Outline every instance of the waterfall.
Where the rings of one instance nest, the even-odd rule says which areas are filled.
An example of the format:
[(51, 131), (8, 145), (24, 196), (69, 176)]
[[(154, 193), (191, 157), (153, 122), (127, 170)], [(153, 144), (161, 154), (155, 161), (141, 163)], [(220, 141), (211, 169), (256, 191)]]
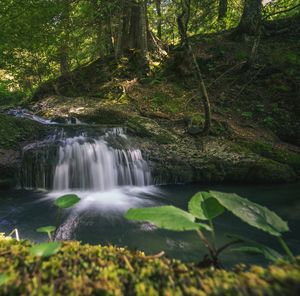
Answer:
[(110, 190), (120, 186), (146, 186), (151, 184), (151, 173), (148, 164), (144, 159), (140, 150), (130, 147), (128, 139), (122, 128), (109, 129), (105, 131), (104, 135), (96, 137), (89, 137), (83, 134), (71, 137), (61, 136), (58, 140), (56, 136), (50, 145), (48, 140), (45, 145), (38, 144), (33, 158), (31, 152), (33, 147), (31, 145), (30, 149), (25, 149), (24, 158), (24, 164), (22, 170), (22, 183), (24, 187), (34, 187), (47, 188), (59, 191), (68, 190), (79, 190), (102, 191)]

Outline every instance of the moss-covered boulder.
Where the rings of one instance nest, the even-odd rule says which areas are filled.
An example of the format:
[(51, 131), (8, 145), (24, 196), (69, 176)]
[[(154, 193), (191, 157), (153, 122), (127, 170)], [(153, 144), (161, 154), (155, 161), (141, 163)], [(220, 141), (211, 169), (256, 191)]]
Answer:
[(47, 128), (39, 123), (27, 119), (21, 118), (16, 118), (8, 115), (0, 114), (0, 189), (5, 189), (9, 187), (16, 185), (16, 176), (20, 165), (21, 157), (21, 147), (22, 143), (33, 141), (41, 137), (47, 133)]
[(45, 133), (47, 129), (46, 127), (34, 121), (28, 119), (20, 118), (13, 117), (8, 115), (0, 114), (0, 148), (5, 149), (15, 149), (20, 147), (20, 143), (26, 141), (30, 141), (35, 140)]
[(82, 245), (78, 242), (64, 242), (61, 248), (57, 254), (46, 258), (38, 258), (31, 255), (29, 251), (31, 245), (28, 241), (0, 240), (0, 295), (7, 295), (146, 295), (202, 295), (279, 295), (298, 296), (300, 289), (300, 257), (298, 263), (292, 264), (285, 262), (279, 262), (266, 268), (258, 266), (245, 267), (241, 265), (229, 271), (224, 270), (202, 269), (193, 264), (183, 263), (177, 260), (162, 258), (147, 257), (142, 251), (132, 252), (125, 248), (119, 248), (111, 246), (100, 246)]

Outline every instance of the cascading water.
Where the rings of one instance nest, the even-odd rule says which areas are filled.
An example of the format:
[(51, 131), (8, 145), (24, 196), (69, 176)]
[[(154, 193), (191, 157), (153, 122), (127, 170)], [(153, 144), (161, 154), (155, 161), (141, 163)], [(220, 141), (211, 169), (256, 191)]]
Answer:
[(101, 223), (107, 219), (112, 223), (113, 217), (119, 219), (120, 214), (132, 207), (144, 206), (153, 204), (152, 197), (156, 189), (151, 186), (151, 172), (147, 163), (143, 158), (141, 150), (133, 148), (131, 140), (122, 128), (112, 128), (100, 129), (95, 127), (91, 129), (87, 126), (68, 128), (64, 126), (46, 139), (42, 141), (28, 145), (23, 150), (23, 162), (21, 173), (21, 186), (25, 188), (43, 188), (51, 191), (46, 194), (46, 200), (56, 198), (67, 193), (76, 193), (81, 199), (80, 203), (69, 212), (65, 212), (64, 221), (57, 230), (55, 235), (57, 239), (74, 239), (81, 228), (86, 226), (86, 224), (93, 225), (95, 217), (102, 217)]
[(55, 169), (53, 188), (55, 190), (61, 190), (78, 189), (102, 191), (112, 189), (116, 187), (124, 185), (145, 186), (150, 184), (151, 180), (150, 170), (146, 162), (143, 158), (140, 150), (132, 150), (114, 149), (108, 146), (106, 142), (102, 139), (97, 140), (93, 139), (90, 140), (82, 136), (78, 137), (68, 138), (63, 141), (59, 148), (59, 159)]
[(24, 165), (22, 171), (22, 183), (24, 187), (35, 187), (52, 189), (58, 191), (76, 190), (105, 191), (121, 186), (127, 185), (132, 186), (145, 186), (151, 184), (151, 173), (148, 164), (144, 159), (140, 150), (130, 148), (128, 140), (123, 130), (119, 128), (107, 130), (104, 135), (94, 138), (83, 135), (71, 137), (65, 137), (62, 133), (60, 136), (49, 139), (42, 144), (36, 145), (39, 149), (35, 150), (34, 157), (27, 151), (32, 151), (32, 147), (25, 149), (24, 158)]

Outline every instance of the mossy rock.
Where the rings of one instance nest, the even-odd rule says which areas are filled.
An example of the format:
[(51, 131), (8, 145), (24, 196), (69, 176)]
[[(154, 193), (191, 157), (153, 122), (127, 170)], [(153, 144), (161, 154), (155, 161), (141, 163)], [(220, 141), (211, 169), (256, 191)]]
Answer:
[(176, 138), (172, 133), (165, 129), (160, 126), (155, 120), (144, 117), (138, 116), (133, 116), (128, 119), (128, 120), (126, 124), (130, 132), (141, 137), (148, 137), (150, 138), (159, 144), (169, 144), (173, 143), (176, 139)]
[(37, 138), (46, 133), (47, 128), (39, 123), (32, 121), (28, 119), (21, 118), (17, 118), (7, 115), (0, 114), (0, 148), (4, 148), (8, 149), (13, 148), (18, 148), (21, 142), (37, 139)]
[(110, 124), (115, 125), (125, 125), (128, 119), (128, 115), (124, 112), (123, 111), (111, 108), (98, 108), (92, 113), (90, 113), (86, 115), (78, 115), (77, 118), (85, 122), (108, 125)]
[(296, 174), (300, 176), (300, 153), (298, 153), (279, 148), (275, 147), (272, 145), (268, 143), (262, 142), (251, 142), (241, 141), (237, 144), (240, 146), (240, 151), (249, 151), (259, 155), (265, 158), (268, 158), (277, 162), (288, 165), (293, 168)]
[(300, 258), (293, 264), (281, 261), (266, 268), (258, 266), (252, 266), (248, 268), (242, 265), (238, 266), (232, 270), (224, 270), (202, 269), (193, 264), (165, 258), (147, 258), (144, 253), (139, 251), (133, 252), (126, 249), (109, 246), (100, 246), (82, 245), (78, 242), (63, 242), (60, 250), (55, 255), (45, 258), (37, 258), (30, 254), (31, 243), (27, 241), (6, 240), (2, 238), (0, 242), (0, 274), (1, 278), (0, 289), (0, 295), (137, 295), (141, 296), (156, 295), (196, 295), (200, 296), (211, 295), (281, 295), (298, 296), (300, 289)]
[(271, 183), (286, 183), (290, 182), (297, 181), (297, 176), (291, 167), (287, 165), (268, 159), (262, 158), (251, 168), (247, 177), (248, 182)]

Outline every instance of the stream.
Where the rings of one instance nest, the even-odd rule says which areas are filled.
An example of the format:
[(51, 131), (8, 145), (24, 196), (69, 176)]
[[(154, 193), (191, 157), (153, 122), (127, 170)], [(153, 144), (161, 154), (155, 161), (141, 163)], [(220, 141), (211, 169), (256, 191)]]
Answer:
[[(142, 250), (149, 254), (165, 251), (167, 256), (187, 261), (200, 261), (207, 252), (195, 232), (174, 232), (158, 229), (149, 223), (133, 222), (128, 221), (122, 216), (129, 208), (165, 205), (173, 205), (186, 210), (189, 199), (198, 191), (216, 190), (236, 193), (269, 208), (288, 221), (291, 231), (283, 236), (295, 254), (300, 254), (300, 238), (298, 232), (300, 228), (300, 184), (263, 186), (221, 185), (212, 186), (175, 184), (164, 185), (156, 184), (147, 161), (141, 150), (134, 146), (123, 128), (111, 128), (101, 129), (92, 135), (81, 131), (73, 132), (58, 128), (52, 136), (24, 147), (22, 167), (20, 173), (20, 189), (1, 192), (0, 221), (0, 231), (8, 233), (17, 227), (21, 238), (41, 242), (47, 240), (46, 235), (35, 232), (40, 226), (55, 225), (57, 212), (53, 202), (57, 197), (69, 193), (75, 193), (82, 199), (74, 208), (64, 211), (63, 222), (60, 226), (57, 235), (58, 239), (75, 240), (93, 244), (110, 244)], [(232, 233), (248, 237), (281, 251), (276, 239), (247, 225), (229, 213), (225, 213), (216, 219), (215, 225), (218, 246), (228, 242), (225, 233)], [(247, 263), (266, 263), (261, 257), (246, 255), (228, 251), (221, 256), (222, 263), (227, 266), (242, 262)]]
[[(300, 203), (299, 198), (300, 184), (293, 185), (259, 186), (236, 186), (230, 185), (211, 186), (189, 185), (176, 185), (137, 187), (123, 187), (101, 192), (93, 191), (82, 191), (76, 192), (83, 200), (74, 208), (66, 211), (59, 234), (62, 239), (74, 239), (93, 244), (112, 244), (120, 246), (127, 246), (131, 249), (139, 249), (144, 251), (148, 254), (153, 254), (164, 250), (168, 256), (186, 261), (199, 261), (205, 253), (205, 249), (194, 232), (174, 232), (157, 229), (148, 223), (133, 223), (123, 218), (124, 212), (131, 207), (155, 206), (169, 204), (185, 209), (191, 196), (198, 191), (212, 189), (227, 192), (234, 192), (268, 207), (289, 222), (290, 231), (283, 236), (295, 254), (300, 254), (300, 239), (299, 235), (300, 223)], [(56, 210), (53, 204), (53, 200), (65, 192), (56, 192), (24, 190), (2, 192), (0, 212), (0, 230), (8, 233), (14, 228), (18, 228), (21, 237), (41, 242), (46, 240), (46, 236), (35, 231), (37, 227), (54, 224), (56, 220)], [(276, 239), (258, 230), (251, 227), (239, 220), (229, 213), (225, 213), (216, 219), (217, 240), (219, 245), (227, 241), (224, 234), (231, 233), (246, 236), (281, 251)], [(221, 257), (223, 263), (228, 266), (241, 262), (252, 263), (266, 263), (261, 257), (229, 252), (225, 252)]]

